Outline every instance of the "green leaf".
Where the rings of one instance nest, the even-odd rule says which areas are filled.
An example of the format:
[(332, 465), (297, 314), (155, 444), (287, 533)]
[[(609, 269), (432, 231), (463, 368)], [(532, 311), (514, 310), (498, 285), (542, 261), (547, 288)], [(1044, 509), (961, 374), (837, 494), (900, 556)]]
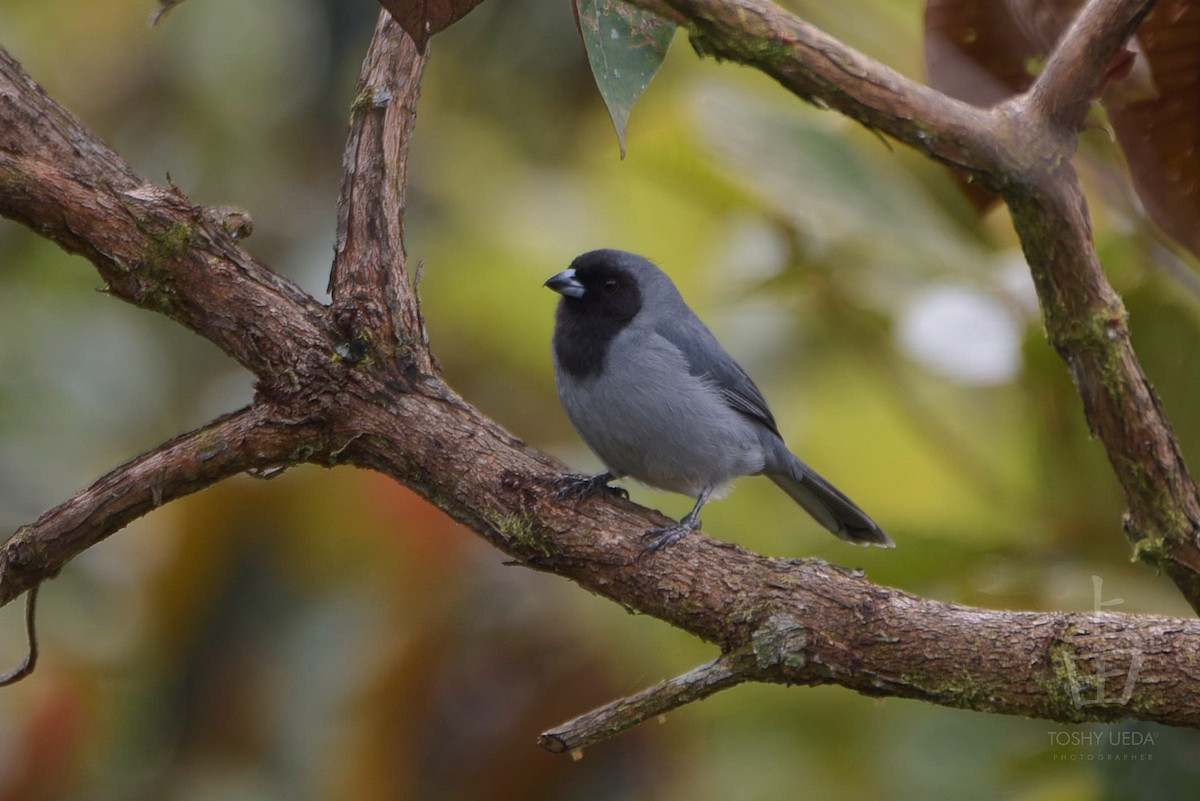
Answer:
[(575, 9), (580, 31), (595, 81), (609, 112), (617, 134), (622, 158), (625, 154), (625, 130), (632, 107), (644, 91), (662, 63), (674, 32), (675, 25), (618, 0), (575, 0)]

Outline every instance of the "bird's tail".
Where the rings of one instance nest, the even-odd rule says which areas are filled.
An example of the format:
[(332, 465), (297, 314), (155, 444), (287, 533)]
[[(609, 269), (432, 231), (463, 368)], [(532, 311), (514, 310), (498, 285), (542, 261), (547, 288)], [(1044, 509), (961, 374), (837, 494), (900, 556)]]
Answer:
[(894, 541), (864, 512), (855, 503), (806, 464), (783, 447), (781, 442), (776, 461), (782, 464), (768, 466), (766, 473), (771, 480), (784, 491), (822, 525), (838, 537), (849, 542), (866, 545), (876, 545), (887, 548), (894, 547)]

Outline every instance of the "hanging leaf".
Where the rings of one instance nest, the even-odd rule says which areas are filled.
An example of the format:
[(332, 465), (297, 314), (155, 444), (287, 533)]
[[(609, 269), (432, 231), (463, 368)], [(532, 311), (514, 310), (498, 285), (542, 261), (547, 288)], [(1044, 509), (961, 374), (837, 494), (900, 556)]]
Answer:
[(616, 0), (574, 0), (574, 10), (594, 78), (614, 124), (622, 158), (625, 154), (625, 133), (628, 119), (634, 104), (644, 91), (662, 63), (676, 26), (649, 13)]
[[(1200, 5), (1192, 0), (1162, 0), (1149, 14), (1135, 37), (1110, 66), (1103, 100), (1131, 173), (1132, 183), (1153, 222), (1195, 254), (1200, 255)], [(1081, 4), (1078, 0), (927, 0), (925, 23), (926, 31), (925, 51), (930, 85), (951, 96), (984, 108), (1030, 87), (1040, 63), (1045, 59)], [(995, 202), (995, 196), (960, 179), (960, 185), (981, 213)]]
[(428, 39), (434, 34), (444, 29), (464, 16), (483, 0), (380, 0), (381, 4), (414, 41), (420, 51), (424, 51)]
[[(984, 108), (995, 105), (1011, 95), (1025, 90), (1032, 82), (1031, 67), (1039, 50), (1016, 19), (1006, 0), (928, 0), (925, 12), (925, 59), (930, 86), (953, 98)], [(960, 172), (954, 171), (954, 177), (979, 214), (983, 214), (999, 200), (997, 195), (967, 181)]]
[(1136, 34), (1149, 65), (1155, 91), (1151, 97), (1126, 101), (1113, 95), (1119, 86), (1115, 84), (1105, 96), (1110, 118), (1131, 173), (1134, 187), (1151, 218), (1162, 230), (1200, 257), (1200, 4), (1187, 0), (1159, 3)]
[(156, 27), (166, 14), (172, 10), (176, 6), (183, 2), (183, 0), (158, 0), (156, 10), (150, 15), (149, 24)]

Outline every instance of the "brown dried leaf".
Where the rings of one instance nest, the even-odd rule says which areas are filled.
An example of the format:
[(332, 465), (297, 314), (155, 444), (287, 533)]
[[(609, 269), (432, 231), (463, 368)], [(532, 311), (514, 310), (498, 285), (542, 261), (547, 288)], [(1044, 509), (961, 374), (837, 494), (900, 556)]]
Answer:
[(1148, 214), (1160, 228), (1194, 254), (1200, 256), (1200, 74), (1200, 5), (1190, 0), (1164, 0), (1155, 7), (1136, 35), (1148, 63), (1157, 96), (1129, 101), (1119, 96), (1120, 83), (1111, 87), (1105, 97), (1110, 119), (1128, 164), (1135, 189)]
[(925, 56), (930, 85), (948, 95), (982, 107), (990, 106), (1028, 87), (1033, 79), (1028, 67), (1041, 52), (1005, 0), (928, 0), (925, 14)]
[(428, 40), (432, 35), (444, 29), (464, 16), (483, 0), (380, 0), (381, 4), (414, 41), (419, 49), (423, 51)]
[[(980, 107), (989, 107), (1029, 87), (1033, 79), (1031, 69), (1039, 54), (1039, 48), (1018, 21), (1006, 0), (928, 0), (925, 15), (925, 54), (929, 85), (947, 95)], [(999, 199), (996, 195), (969, 182), (955, 170), (954, 175), (963, 191), (981, 215)]]
[[(1134, 187), (1154, 223), (1194, 253), (1200, 255), (1200, 6), (1191, 0), (1162, 0), (1145, 20), (1136, 37), (1109, 68), (1109, 82), (1103, 97), (1120, 146), (1128, 162)], [(1039, 64), (1044, 60), (1080, 5), (1079, 0), (929, 0), (926, 7), (926, 61), (931, 87), (978, 106), (987, 107), (1028, 88)], [(959, 178), (960, 184), (980, 214), (993, 204), (997, 197)]]

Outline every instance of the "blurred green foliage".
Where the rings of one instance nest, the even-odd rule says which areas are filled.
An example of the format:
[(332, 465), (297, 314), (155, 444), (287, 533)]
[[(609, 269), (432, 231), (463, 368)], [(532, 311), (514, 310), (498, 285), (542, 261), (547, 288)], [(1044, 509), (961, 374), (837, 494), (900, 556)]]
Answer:
[[(584, 470), (596, 467), (557, 407), (547, 352), (555, 298), (539, 284), (584, 249), (608, 245), (653, 256), (762, 386), (793, 448), (856, 498), (898, 541), (894, 552), (856, 550), (827, 536), (767, 482), (749, 478), (705, 514), (705, 532), (774, 555), (811, 555), (866, 569), (872, 579), (934, 597), (997, 608), (1091, 610), (1096, 586), (1124, 612), (1191, 613), (1166, 580), (1129, 561), (1119, 492), (1062, 365), (1045, 344), (1023, 261), (1003, 211), (978, 224), (942, 169), (829, 113), (806, 107), (755, 72), (698, 59), (679, 41), (632, 115), (623, 162), (564, 0), (491, 0), (433, 41), (412, 156), (407, 219), (409, 258), (426, 262), (421, 291), (433, 345), (453, 386), (519, 436)], [(712, 657), (710, 646), (546, 576), (518, 569), (402, 488), (370, 473), (307, 469), (266, 482), (241, 478), (162, 509), (81, 556), (42, 595), (43, 662), (32, 678), (0, 694), (0, 801), (51, 799), (794, 799), (947, 799), (1069, 801), (1196, 798), (1199, 745), (1193, 733), (1145, 727), (1070, 727), (863, 698), (838, 688), (739, 687), (588, 752), (578, 764), (542, 753), (533, 743), (540, 729)], [(249, 251), (323, 298), (348, 107), (377, 8), (366, 0), (190, 0), (150, 30), (150, 0), (9, 0), (0, 7), (0, 41), (43, 85), (157, 183), (171, 179), (199, 203), (241, 205), (256, 221)], [(0, 530), (11, 531), (129, 456), (250, 400), (251, 378), (198, 337), (101, 295), (94, 270), (16, 226), (0, 220)], [(1200, 456), (1200, 334), (1196, 300), (1171, 277), (1176, 265), (1133, 210), (1102, 130), (1087, 134), (1083, 159), (1103, 261), (1130, 306), (1135, 344), (1194, 465)], [(906, 74), (921, 77), (920, 4), (914, 0), (857, 0), (849, 6), (793, 1), (795, 11)], [(0, 613), (0, 661), (16, 664), (24, 651), (17, 605)], [(691, 501), (632, 487), (636, 499), (679, 515)], [(1110, 745), (1120, 731), (1150, 733), (1153, 744)], [(1072, 744), (1081, 731), (1103, 734), (1098, 745)]]

